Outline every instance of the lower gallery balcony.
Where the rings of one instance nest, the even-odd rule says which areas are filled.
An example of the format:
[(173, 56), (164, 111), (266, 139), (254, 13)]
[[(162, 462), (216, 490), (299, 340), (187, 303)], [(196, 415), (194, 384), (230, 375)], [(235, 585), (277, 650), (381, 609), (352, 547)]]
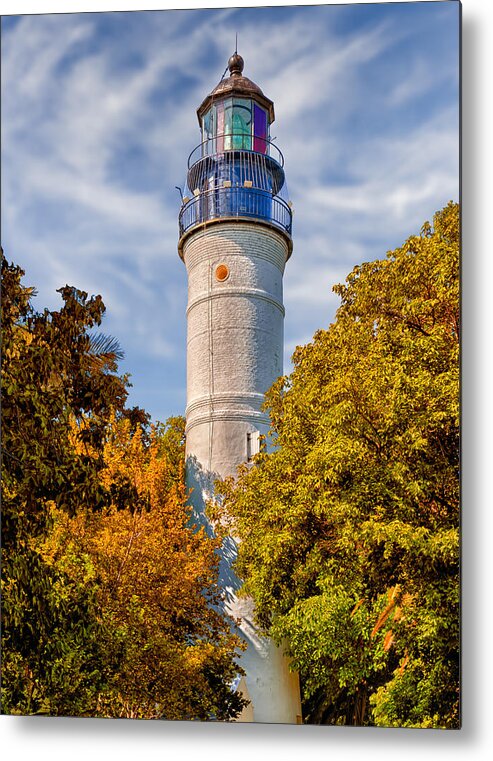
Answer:
[(191, 199), (186, 199), (179, 216), (180, 237), (192, 228), (209, 221), (221, 219), (237, 219), (241, 218), (266, 222), (291, 236), (292, 225), (292, 212), (288, 202), (268, 191), (252, 187), (226, 185), (196, 193)]

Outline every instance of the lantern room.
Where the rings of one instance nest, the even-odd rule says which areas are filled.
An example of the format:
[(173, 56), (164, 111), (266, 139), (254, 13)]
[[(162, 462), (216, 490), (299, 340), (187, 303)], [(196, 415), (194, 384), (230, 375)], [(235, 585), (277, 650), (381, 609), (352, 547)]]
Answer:
[(252, 150), (262, 154), (267, 154), (267, 143), (269, 136), (268, 114), (265, 108), (257, 104), (254, 100), (245, 98), (232, 97), (212, 103), (201, 119), (202, 137), (203, 142), (207, 144), (213, 143), (214, 151), (233, 150)]
[(197, 111), (202, 141), (189, 155), (186, 188), (180, 215), (180, 237), (199, 224), (233, 218), (256, 219), (281, 229), (290, 236), (292, 215), (287, 196), (282, 153), (270, 138), (270, 126), (274, 120), (274, 105), (256, 84), (243, 75), (244, 61), (236, 52), (228, 61), (230, 76), (222, 79), (216, 87), (204, 100)]
[(229, 78), (223, 78), (211, 94), (206, 97), (197, 112), (203, 141), (216, 140), (216, 146), (218, 150), (242, 149), (255, 151), (264, 154), (268, 152), (269, 129), (274, 119), (273, 103), (267, 98), (256, 84), (242, 74), (244, 66), (243, 58), (237, 52), (229, 59), (228, 66), (230, 73)]

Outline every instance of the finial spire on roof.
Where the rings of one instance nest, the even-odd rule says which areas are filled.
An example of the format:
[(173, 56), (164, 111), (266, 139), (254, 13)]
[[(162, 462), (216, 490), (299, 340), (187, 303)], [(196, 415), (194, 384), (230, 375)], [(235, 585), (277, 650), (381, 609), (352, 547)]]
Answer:
[(230, 72), (230, 76), (241, 76), (244, 66), (244, 61), (242, 57), (236, 52), (229, 58), (228, 65)]
[[(217, 86), (212, 91), (203, 101), (197, 111), (199, 123), (202, 127), (202, 117), (210, 106), (213, 100), (229, 97), (252, 98), (257, 101), (259, 105), (268, 111), (270, 125), (274, 120), (274, 106), (272, 101), (264, 95), (260, 87), (251, 80), (243, 75), (244, 60), (240, 54), (236, 51), (229, 59), (226, 70)], [(230, 73), (229, 77), (225, 76), (228, 69)]]

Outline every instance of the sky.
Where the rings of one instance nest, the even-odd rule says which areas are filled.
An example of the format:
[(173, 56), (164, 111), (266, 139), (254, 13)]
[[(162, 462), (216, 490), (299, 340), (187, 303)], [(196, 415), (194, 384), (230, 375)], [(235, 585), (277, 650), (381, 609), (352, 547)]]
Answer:
[(179, 198), (175, 185), (184, 186), (187, 157), (200, 140), (196, 109), (221, 78), (238, 37), (238, 51), (245, 60), (244, 74), (255, 81), (275, 104), (276, 120), (270, 131), (284, 155), (287, 184), (295, 212), (293, 226), (294, 250), (284, 275), (285, 335), (285, 372), (289, 372), (291, 352), (333, 321), (340, 300), (331, 290), (359, 263), (385, 257), (450, 200), (459, 201), (459, 4), (444, 2), (392, 3), (57, 14), (12, 16), (2, 18), (2, 243), (6, 257), (26, 270), (25, 283), (37, 287), (36, 308), (59, 308), (62, 298), (55, 291), (67, 283), (92, 294), (101, 293), (107, 309), (101, 330), (118, 339), (126, 355), (120, 369), (132, 376), (128, 404), (144, 407), (154, 420), (185, 413), (187, 272), (177, 253)]
[[(153, 307), (153, 322), (176, 347), (176, 358), (146, 358), (147, 348), (129, 319), (108, 310), (103, 327), (126, 343), (126, 366), (133, 374), (135, 404), (146, 398), (150, 409), (161, 419), (184, 404), (184, 302), (186, 286), (184, 268), (176, 253), (178, 203), (173, 186), (183, 182), (186, 156), (199, 140), (194, 110), (223, 73), (236, 30), (240, 33), (239, 47), (246, 60), (245, 74), (252, 77), (276, 103), (276, 131), (282, 135), (290, 190), (296, 201), (294, 252), (285, 271), (287, 339), (331, 322), (336, 306), (329, 289), (359, 261), (386, 255), (451, 198), (457, 198), (457, 3), (415, 3), (402, 17), (402, 4), (384, 4), (379, 16), (390, 18), (390, 34), (380, 54), (363, 63), (338, 65), (320, 89), (326, 106), (317, 116), (330, 121), (310, 133), (310, 142), (320, 135), (337, 150), (309, 161), (306, 145), (287, 151), (287, 142), (298, 123), (279, 110), (282, 93), (274, 89), (277, 62), (255, 53), (258, 48), (288, 58), (289, 49), (270, 39), (256, 34), (254, 22), (235, 30), (234, 16), (215, 43), (210, 29), (195, 47), (185, 44), (176, 57), (177, 70), (194, 84), (190, 91), (182, 91), (177, 107), (187, 109), (186, 134), (173, 136), (180, 152), (175, 156), (163, 142), (156, 157), (156, 172), (162, 174), (157, 195), (149, 186), (145, 198), (158, 198), (160, 220), (169, 219), (170, 239), (162, 238), (151, 260), (163, 290), (172, 281), (179, 303), (172, 329), (165, 326), (174, 315), (141, 298), (139, 305), (140, 322)], [(2, 748), (43, 761), (96, 759), (117, 754), (121, 761), (133, 761), (139, 754), (154, 758), (194, 756), (208, 761), (223, 756), (245, 761), (268, 754), (290, 761), (327, 759), (327, 753), (344, 761), (362, 756), (369, 761), (414, 761), (418, 757), (455, 761), (487, 758), (493, 739), (490, 705), (493, 675), (491, 653), (492, 607), (483, 603), (490, 597), (493, 568), (491, 490), (493, 399), (491, 392), (491, 284), (493, 277), (491, 238), (493, 108), (491, 100), (493, 4), (481, 0), (463, 0), (463, 128), (462, 132), (463, 232), (462, 303), (465, 330), (462, 348), (463, 503), (467, 508), (463, 528), (463, 730), (457, 733), (328, 728), (263, 725), (191, 724), (163, 723), (0, 717)], [(56, 169), (56, 146), (48, 139), (50, 123), (54, 132), (54, 115), (40, 122), (42, 99), (35, 99), (33, 72), (35, 65), (54, 113), (61, 110), (59, 99), (72, 81), (67, 67), (63, 89), (48, 86), (63, 60), (57, 46), (69, 44), (61, 32), (37, 34), (27, 29), (14, 37), (8, 23), (2, 33), (2, 241), (10, 256), (27, 269), (26, 281), (39, 285), (39, 305), (60, 303), (54, 290), (66, 281), (89, 288), (89, 278), (116, 310), (120, 300), (96, 255), (80, 266), (78, 256), (87, 254), (89, 240), (99, 245), (112, 278), (122, 275), (108, 255), (119, 227), (108, 218), (109, 234), (98, 242), (94, 231), (104, 232), (104, 208), (96, 213), (83, 203), (86, 225), (79, 222), (60, 245), (54, 232), (66, 218), (55, 209), (67, 210), (67, 193), (83, 186), (78, 172), (72, 171), (71, 188), (51, 188), (56, 227), (50, 217), (37, 232), (28, 199), (49, 198), (36, 187), (34, 159)], [(315, 185), (313, 178), (326, 166), (325, 188), (335, 192), (335, 173), (328, 173), (338, 157), (343, 168), (358, 165), (362, 174), (350, 176), (369, 207), (363, 216), (333, 205), (322, 208), (308, 192)], [(304, 199), (306, 208), (326, 218), (319, 257), (327, 256), (326, 277), (313, 285), (318, 297), (315, 303), (293, 299), (294, 286), (310, 275), (315, 253), (306, 243), (315, 217), (303, 218), (300, 207)], [(354, 122), (363, 122), (376, 97), (386, 117), (391, 110), (401, 123), (391, 131), (385, 122), (375, 129), (369, 120), (366, 138), (350, 141)], [(361, 33), (356, 11), (371, 12), (360, 5), (352, 8), (353, 29), (341, 37), (341, 10), (327, 6), (325, 27), (342, 47)], [(2, 0), (1, 13), (63, 11), (68, 5), (62, 0)], [(115, 47), (105, 55), (96, 26), (92, 46), (101, 55), (95, 94), (100, 93), (104, 78), (113, 82), (111, 60), (118, 65)], [(144, 3), (136, 0), (71, 0), (70, 9), (134, 8)], [(117, 221), (126, 228), (127, 243), (119, 252), (123, 258), (142, 254), (142, 232), (134, 232), (128, 218)], [(313, 75), (333, 52), (327, 41), (314, 52), (307, 41), (304, 57), (296, 52), (299, 62), (313, 58)], [(407, 206), (400, 216), (387, 210), (395, 187), (408, 188)], [(394, 89), (408, 85), (408, 99), (389, 108), (389, 78)], [(143, 60), (165, 47), (166, 25), (161, 23), (163, 44), (157, 47), (150, 34), (142, 50)], [(95, 150), (116, 150), (117, 144), (107, 133), (95, 140)], [(404, 148), (417, 146), (421, 134), (423, 149), (406, 161)], [(7, 197), (19, 213), (7, 224)], [(121, 37), (129, 55), (138, 41), (136, 30), (131, 41)], [(314, 127), (317, 103), (302, 117)], [(302, 172), (305, 161), (304, 185), (294, 186), (294, 171)], [(146, 7), (164, 7), (167, 0), (145, 0)], [(352, 241), (354, 249), (344, 260), (336, 258)], [(247, 25), (250, 33), (248, 57), (242, 46)], [(79, 100), (87, 106), (91, 100), (80, 84)], [(430, 182), (437, 182), (441, 190), (423, 195)], [(313, 23), (313, 37), (319, 39), (320, 15)], [(193, 0), (172, 0), (174, 6), (193, 5)], [(379, 69), (385, 68), (387, 79), (378, 85)], [(38, 150), (42, 131), (48, 153)], [(79, 42), (79, 58), (91, 44)], [(379, 19), (375, 15), (365, 21), (372, 29)], [(16, 182), (16, 164), (26, 180)], [(128, 113), (124, 114), (125, 129), (132, 129)], [(178, 182), (169, 162), (179, 165)], [(161, 83), (172, 81), (169, 67)], [(201, 0), (212, 7), (222, 0)], [(140, 148), (147, 154), (147, 142), (141, 139)], [(7, 147), (12, 158), (7, 172)], [(110, 92), (124, 99), (124, 91)], [(163, 119), (163, 105), (155, 118)], [(342, 275), (335, 274), (334, 258)], [(18, 116), (15, 130), (12, 109)], [(12, 122), (7, 142), (7, 121)]]

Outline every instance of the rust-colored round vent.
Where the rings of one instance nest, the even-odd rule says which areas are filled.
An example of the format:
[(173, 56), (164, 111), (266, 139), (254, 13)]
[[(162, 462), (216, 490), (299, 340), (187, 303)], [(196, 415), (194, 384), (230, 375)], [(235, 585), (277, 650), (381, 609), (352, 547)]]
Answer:
[(221, 282), (227, 279), (229, 275), (229, 271), (228, 267), (224, 264), (221, 264), (217, 266), (215, 273), (216, 279)]

